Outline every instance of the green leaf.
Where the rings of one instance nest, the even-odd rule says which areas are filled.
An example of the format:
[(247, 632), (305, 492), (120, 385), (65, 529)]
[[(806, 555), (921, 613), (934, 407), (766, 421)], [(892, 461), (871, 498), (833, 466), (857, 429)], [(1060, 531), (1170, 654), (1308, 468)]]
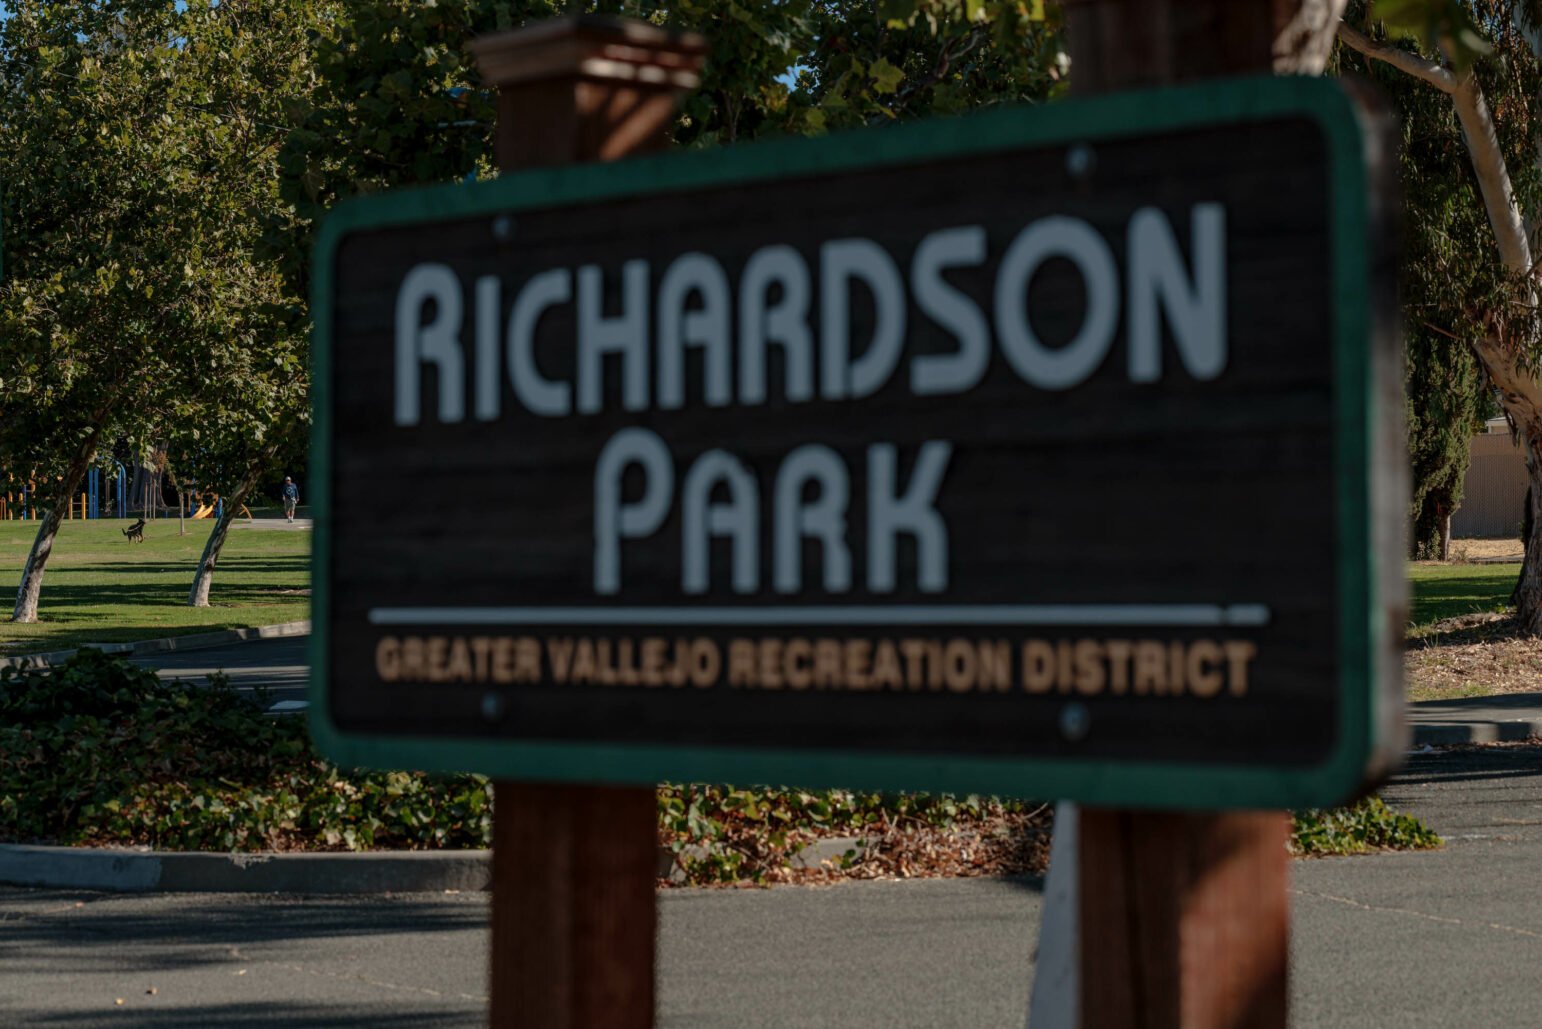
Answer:
[(1427, 49), (1442, 52), (1458, 71), (1465, 70), (1474, 60), (1492, 53), (1494, 48), (1483, 36), (1465, 4), (1458, 0), (1378, 0), (1373, 9), (1389, 33), (1411, 36)]
[(879, 19), (890, 28), (904, 28), (909, 26), (914, 20), (918, 10), (918, 0), (880, 0), (879, 7)]
[(881, 57), (869, 65), (868, 71), (874, 80), (874, 91), (881, 94), (893, 94), (904, 77), (903, 70), (893, 65), (885, 57)]

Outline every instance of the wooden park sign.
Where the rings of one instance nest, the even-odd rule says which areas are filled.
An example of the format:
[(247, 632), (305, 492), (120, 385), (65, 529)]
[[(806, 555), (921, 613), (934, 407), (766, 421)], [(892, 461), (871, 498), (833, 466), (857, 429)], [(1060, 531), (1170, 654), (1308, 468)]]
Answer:
[(1338, 802), (1378, 772), (1399, 749), (1397, 634), (1402, 624), (1400, 394), (1380, 130), (1358, 101), (1333, 81), (1241, 80), (1018, 109), (878, 131), (507, 175), (493, 182), (394, 193), (344, 204), (326, 223), (316, 257), (316, 551), (313, 730), (340, 762), (480, 772), (529, 781), (706, 781), (990, 792), (1166, 808), (1290, 807)]

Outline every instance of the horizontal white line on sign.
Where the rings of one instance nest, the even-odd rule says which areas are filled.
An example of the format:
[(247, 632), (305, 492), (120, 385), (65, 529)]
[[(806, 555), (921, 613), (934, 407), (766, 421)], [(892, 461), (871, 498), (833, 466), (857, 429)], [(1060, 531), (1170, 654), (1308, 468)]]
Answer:
[(903, 605), (731, 607), (428, 607), (372, 608), (367, 615), (371, 625), (601, 625), (611, 626), (708, 625), (715, 626), (890, 625), (1147, 626), (1252, 627), (1267, 625), (1272, 614), (1266, 605), (1144, 604), (1073, 604), (1069, 605)]

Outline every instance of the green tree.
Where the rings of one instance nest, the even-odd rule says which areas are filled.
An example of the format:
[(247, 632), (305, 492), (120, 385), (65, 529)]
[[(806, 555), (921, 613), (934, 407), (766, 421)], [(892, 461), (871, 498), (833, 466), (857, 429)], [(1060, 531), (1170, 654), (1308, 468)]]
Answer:
[(199, 331), (193, 311), (212, 285), (204, 270), (182, 261), (173, 232), (165, 231), (165, 212), (187, 205), (201, 190), (173, 158), (179, 145), (163, 118), (178, 98), (169, 67), (176, 57), (171, 20), (156, 5), (20, 2), (0, 26), (0, 181), (5, 182), (7, 278), (0, 286), (0, 339), (5, 417), (0, 423), (0, 453), (6, 466), (37, 476), (46, 510), (24, 570), (12, 616), (17, 621), (35, 621), (43, 575), (64, 509), (60, 501), (76, 492), (100, 441), (151, 416), (181, 346)]
[(207, 607), (214, 574), (231, 524), (262, 477), (275, 473), (276, 462), (303, 447), (310, 413), (307, 326), (294, 315), (300, 303), (293, 285), (265, 255), (264, 236), (289, 209), (279, 192), (279, 162), (296, 103), (316, 85), (312, 44), (318, 30), (342, 9), (339, 5), (309, 0), (255, 2), (224, 0), (188, 7), (182, 22), (181, 71), (198, 95), (187, 129), (203, 134), (192, 145), (203, 161), (202, 172), (223, 185), (223, 207), (208, 213), (220, 219), (219, 241), (230, 303), (219, 327), (220, 344), (189, 355), (179, 370), (167, 435), (179, 460), (225, 500), (221, 517), (213, 522), (189, 592), (188, 604)]
[(686, 146), (730, 142), (771, 134), (812, 134), (922, 116), (952, 114), (997, 103), (1042, 100), (1065, 87), (1068, 64), (1062, 53), (1058, 7), (993, 0), (745, 0), (726, 4), (710, 0), (690, 0), (665, 6), (653, 17), (662, 24), (702, 32), (714, 45), (700, 88), (687, 101), (677, 140)]
[[(588, 12), (643, 17), (665, 26), (701, 32), (713, 42), (700, 89), (687, 99), (675, 136), (681, 146), (705, 146), (779, 134), (808, 134), (1011, 101), (1043, 99), (1065, 83), (1057, 9), (1011, 0), (686, 0), (675, 3), (591, 0), (581, 5)], [(495, 175), (492, 150), (495, 97), (481, 82), (464, 43), (474, 37), (571, 11), (568, 0), (441, 0), (429, 6), (413, 0), (356, 0), (320, 31), (315, 46), (318, 81), (312, 93), (292, 104), (295, 127), (283, 148), (283, 192), (294, 211), (273, 224), (267, 241), (297, 289), (307, 279), (310, 242), (321, 216), (344, 197), (404, 186)]]
[(1410, 508), (1410, 556), (1416, 559), (1446, 559), (1449, 555), (1451, 517), (1463, 499), (1463, 484), (1470, 457), (1471, 437), (1481, 421), (1479, 413), (1484, 399), (1481, 371), (1469, 347), (1421, 325), (1408, 322), (1405, 328), (1406, 353), (1405, 376), (1405, 414), (1413, 484)]
[[(63, 511), (59, 498), (75, 493), (97, 447), (108, 439), (182, 433), (201, 422), (227, 434), (238, 431), (229, 412), (242, 411), (243, 425), (257, 425), (270, 415), (251, 399), (264, 392), (264, 375), (303, 368), (303, 335), (294, 332), (283, 278), (254, 259), (254, 246), (276, 198), (273, 164), (285, 130), (239, 99), (279, 87), (299, 57), (281, 50), (286, 18), (310, 5), (198, 0), (180, 6), (161, 0), (17, 0), (0, 26), (0, 180), (5, 182), (7, 278), (0, 286), (0, 349), (6, 356), (0, 389), (7, 417), (0, 421), (0, 462), (33, 472), (51, 489), (12, 613), (16, 621), (35, 621), (43, 576)], [(264, 49), (267, 63), (248, 61), (252, 48)]]
[[(1445, 557), (1448, 551), (1450, 518), (1462, 500), (1462, 485), (1469, 461), (1471, 436), (1489, 408), (1484, 375), (1468, 340), (1483, 334), (1482, 305), (1473, 302), (1493, 289), (1493, 266), (1471, 260), (1492, 247), (1492, 234), (1453, 106), (1444, 94), (1381, 62), (1370, 62), (1351, 48), (1341, 49), (1337, 68), (1373, 78), (1393, 103), (1400, 116), (1399, 172), (1403, 201), (1402, 301), (1405, 344), (1406, 425), (1412, 472), (1410, 553), (1415, 557)], [(1500, 80), (1504, 106), (1526, 101), (1514, 92), (1522, 83)], [(1514, 159), (1529, 145), (1524, 135), (1510, 135), (1504, 141)], [(1533, 191), (1535, 184), (1523, 180), (1520, 188)]]

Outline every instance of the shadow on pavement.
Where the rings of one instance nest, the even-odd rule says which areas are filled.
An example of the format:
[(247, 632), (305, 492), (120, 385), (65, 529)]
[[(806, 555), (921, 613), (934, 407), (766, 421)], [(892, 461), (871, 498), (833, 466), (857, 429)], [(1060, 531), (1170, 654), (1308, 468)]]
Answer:
[(1542, 709), (1542, 692), (1527, 692), (1421, 701), (1412, 706), (1417, 713), (1430, 711), (1457, 714), (1494, 709), (1499, 710), (1523, 710)]
[(1441, 783), (1509, 779), (1542, 776), (1542, 743), (1532, 743), (1454, 748), (1410, 755), (1404, 767), (1393, 777), (1391, 786), (1403, 786), (1426, 783)]
[(387, 896), (378, 899), (231, 895), (144, 896), (90, 893), (50, 894), (19, 890), (10, 896), (0, 887), (0, 967), (12, 973), (56, 971), (65, 960), (75, 970), (160, 971), (263, 958), (274, 944), (293, 945), (319, 940), (400, 935), (420, 936), (485, 929), (488, 917), (486, 905), (473, 900), (448, 906), (442, 896), (417, 900)]

